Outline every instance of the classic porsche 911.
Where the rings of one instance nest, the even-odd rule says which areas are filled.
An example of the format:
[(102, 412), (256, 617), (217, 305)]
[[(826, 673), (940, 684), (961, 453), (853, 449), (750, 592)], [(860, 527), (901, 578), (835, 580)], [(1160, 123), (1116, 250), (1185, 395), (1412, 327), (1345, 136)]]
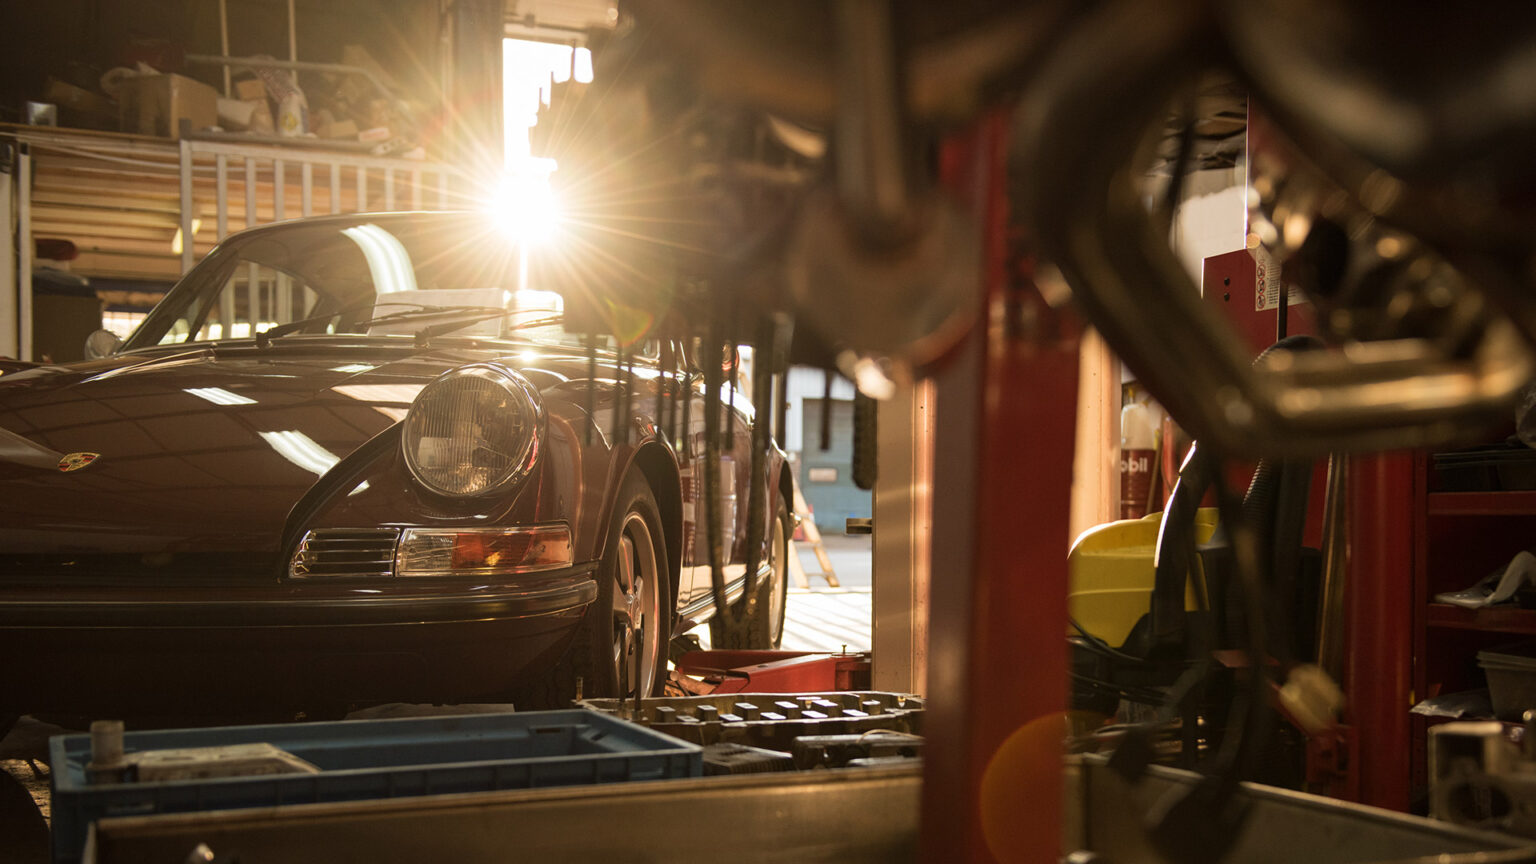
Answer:
[[(564, 332), (559, 294), (519, 288), (517, 261), (475, 215), (413, 213), (326, 217), (255, 228), (227, 239), (184, 277), (125, 342), (98, 360), (10, 371), (0, 377), (0, 649), (6, 665), (0, 715), (28, 712), (79, 716), (313, 714), (378, 701), (446, 702), (503, 700), (551, 706), (569, 699), (581, 677), (585, 694), (650, 693), (663, 681), (670, 638), (718, 615), (715, 573), (723, 569), (732, 615), (715, 618), (717, 645), (775, 647), (783, 626), (790, 479), (779, 451), (750, 459), (752, 411), (744, 395), (731, 396), (733, 438), (706, 449), (703, 410), (677, 412), (676, 402), (704, 397), (699, 361), (681, 344), (636, 343), (624, 354)], [(706, 458), (719, 458), (721, 569), (709, 567), (700, 479)], [(749, 531), (746, 502), (754, 462), (765, 474), (764, 526)], [(764, 541), (749, 555), (748, 536)]]

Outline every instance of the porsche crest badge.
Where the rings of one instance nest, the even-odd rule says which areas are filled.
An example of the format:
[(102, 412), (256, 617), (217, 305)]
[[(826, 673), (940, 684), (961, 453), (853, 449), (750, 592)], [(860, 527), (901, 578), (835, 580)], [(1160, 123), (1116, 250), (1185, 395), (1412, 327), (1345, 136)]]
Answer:
[(58, 463), (58, 469), (62, 472), (71, 472), (85, 468), (100, 457), (100, 453), (88, 452), (76, 452), (65, 455)]

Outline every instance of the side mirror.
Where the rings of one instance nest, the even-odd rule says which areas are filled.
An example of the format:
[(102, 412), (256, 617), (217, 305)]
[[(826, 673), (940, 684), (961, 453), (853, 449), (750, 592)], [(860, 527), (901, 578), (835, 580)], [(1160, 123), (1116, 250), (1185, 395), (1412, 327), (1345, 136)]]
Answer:
[(99, 359), (113, 355), (120, 349), (123, 340), (114, 333), (105, 329), (98, 329), (89, 335), (85, 341), (84, 354), (86, 359)]

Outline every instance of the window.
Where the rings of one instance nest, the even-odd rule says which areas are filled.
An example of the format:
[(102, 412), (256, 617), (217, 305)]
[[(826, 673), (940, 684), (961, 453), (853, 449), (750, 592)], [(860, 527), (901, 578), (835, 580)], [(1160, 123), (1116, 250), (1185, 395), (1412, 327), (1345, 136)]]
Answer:
[(199, 297), (199, 302), (188, 304), (160, 337), (159, 344), (250, 338), (257, 331), (310, 316), (318, 299), (317, 294), (300, 279), (288, 273), (255, 262), (242, 259), (236, 262), (218, 290), (205, 292)]

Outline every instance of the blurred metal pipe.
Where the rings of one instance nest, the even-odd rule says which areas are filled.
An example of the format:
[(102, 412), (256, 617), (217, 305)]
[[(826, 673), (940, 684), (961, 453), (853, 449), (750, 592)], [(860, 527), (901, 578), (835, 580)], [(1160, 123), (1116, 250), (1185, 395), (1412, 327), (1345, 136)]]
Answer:
[(1201, 50), (1212, 38), (1211, 22), (1200, 4), (1127, 1), (1106, 6), (1064, 38), (1016, 117), (1014, 193), (1035, 226), (1042, 255), (1059, 269), (1041, 266), (1036, 278), (1064, 296), (1069, 290), (1116, 352), (1185, 427), (1226, 452), (1245, 455), (1306, 456), (1336, 451), (1428, 446), (1477, 430), (1505, 412), (1536, 366), (1536, 359), (1510, 322), (1495, 320), (1470, 356), (1454, 359), (1421, 338), (1353, 345), (1340, 352), (1313, 352), (1315, 356), (1284, 354), (1253, 368), (1227, 325), (1204, 303), (1147, 211), (1132, 158), (1162, 115), (1160, 106), (1201, 68)]
[(1348, 528), (1347, 509), (1344, 504), (1348, 480), (1348, 461), (1339, 454), (1332, 454), (1328, 461), (1322, 531), (1322, 589), (1320, 593), (1319, 628), (1317, 654), (1319, 665), (1336, 682), (1342, 680), (1344, 668), (1344, 606)]
[(838, 92), (836, 160), (839, 200), (858, 227), (874, 239), (894, 234), (909, 216), (910, 195), (903, 163), (901, 110), (891, 10), (889, 0), (839, 0), (835, 11), (836, 31), (842, 49), (837, 56)]

